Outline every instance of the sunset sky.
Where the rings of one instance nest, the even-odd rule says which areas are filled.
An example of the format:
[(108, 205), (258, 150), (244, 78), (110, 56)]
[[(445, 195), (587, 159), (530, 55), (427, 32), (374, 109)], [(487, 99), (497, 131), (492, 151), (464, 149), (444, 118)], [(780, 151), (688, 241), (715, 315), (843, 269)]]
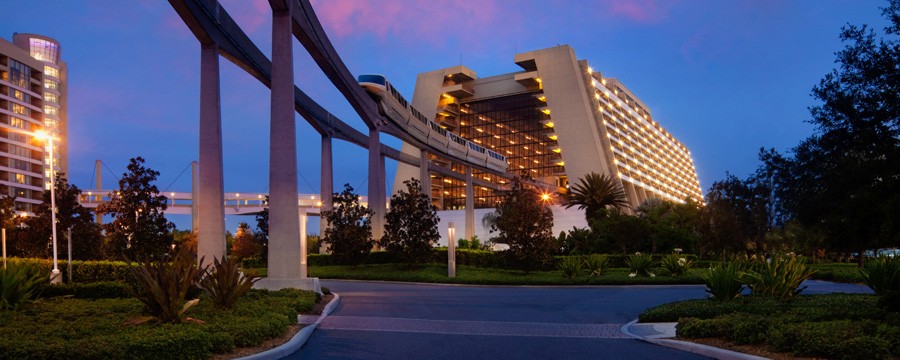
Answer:
[[(842, 47), (837, 35), (844, 24), (868, 24), (880, 30), (886, 23), (881, 14), (882, 1), (809, 1), (633, 0), (629, 1), (557, 0), (529, 1), (503, 0), (408, 1), (322, 0), (312, 2), (332, 42), (353, 74), (384, 73), (406, 97), (411, 99), (417, 73), (464, 63), (481, 77), (521, 70), (512, 62), (514, 54), (564, 44), (572, 45), (577, 55), (606, 76), (621, 79), (649, 108), (654, 117), (691, 150), (704, 191), (728, 171), (743, 178), (759, 165), (756, 156), (760, 146), (786, 151), (812, 133), (807, 108), (816, 104), (809, 95), (812, 86), (834, 67), (834, 52)], [(165, 191), (190, 191), (189, 171), (177, 177), (198, 155), (199, 44), (167, 2), (154, 0), (53, 1), (1, 0), (6, 10), (0, 17), (0, 37), (10, 41), (14, 32), (36, 33), (60, 40), (63, 60), (69, 64), (70, 181), (84, 189), (92, 188), (93, 164), (98, 158), (120, 177), (130, 156), (144, 156), (149, 166), (161, 172), (158, 186)], [(238, 68), (222, 59), (222, 105), (226, 192), (261, 192), (267, 188), (269, 90)], [(327, 109), (360, 130), (366, 127), (299, 45), (295, 43), (295, 83)], [(267, 0), (222, 0), (222, 5), (266, 54), (270, 53), (271, 13)], [(319, 136), (298, 114), (299, 192), (319, 193)], [(366, 194), (366, 150), (339, 141), (335, 142), (335, 188), (346, 182)], [(112, 174), (104, 169), (104, 188), (116, 187)], [(389, 191), (396, 163), (387, 161)], [(174, 218), (180, 229), (189, 227), (189, 220)], [(383, 136), (384, 142), (399, 149), (399, 141)], [(230, 219), (227, 226), (232, 232), (238, 223)]]

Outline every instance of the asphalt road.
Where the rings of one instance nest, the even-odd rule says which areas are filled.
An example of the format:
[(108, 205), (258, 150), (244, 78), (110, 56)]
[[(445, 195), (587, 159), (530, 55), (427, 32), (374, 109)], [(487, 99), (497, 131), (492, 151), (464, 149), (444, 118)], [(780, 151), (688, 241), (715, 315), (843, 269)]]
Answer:
[(641, 311), (656, 305), (680, 300), (705, 297), (704, 286), (634, 286), (550, 287), (493, 287), (341, 281), (324, 281), (322, 285), (341, 295), (341, 305), (319, 326), (306, 345), (287, 359), (655, 359), (705, 359), (700, 356), (627, 338), (618, 330), (622, 325), (636, 318)]

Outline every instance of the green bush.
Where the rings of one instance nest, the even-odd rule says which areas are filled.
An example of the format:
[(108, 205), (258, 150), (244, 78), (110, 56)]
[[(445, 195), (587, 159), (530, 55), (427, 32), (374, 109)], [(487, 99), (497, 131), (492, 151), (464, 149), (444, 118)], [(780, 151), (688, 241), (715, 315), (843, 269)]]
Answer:
[(245, 275), (240, 272), (238, 260), (227, 257), (220, 262), (218, 259), (214, 259), (212, 267), (203, 273), (199, 283), (200, 286), (209, 297), (213, 304), (220, 309), (231, 309), (237, 301), (249, 291), (258, 279), (251, 275)]
[(592, 254), (584, 256), (584, 265), (586, 269), (591, 277), (597, 277), (603, 274), (609, 267), (609, 260), (608, 255)]
[(744, 308), (745, 305), (737, 302), (711, 302), (708, 300), (686, 300), (686, 301), (664, 304), (651, 308), (640, 314), (639, 319), (640, 322), (675, 322), (682, 318), (710, 319), (719, 316), (736, 312)]
[(754, 294), (770, 296), (783, 301), (791, 300), (805, 288), (800, 288), (801, 283), (808, 278), (814, 272), (801, 258), (792, 256), (784, 258), (780, 257), (770, 259), (770, 261), (760, 262), (755, 266), (756, 270), (747, 273), (746, 276), (747, 281)]
[(49, 275), (46, 279), (37, 267), (23, 264), (13, 263), (9, 263), (6, 269), (0, 268), (0, 310), (17, 310), (22, 306), (30, 302), (39, 296), (45, 284), (49, 282)]
[(741, 280), (742, 276), (742, 268), (739, 264), (732, 262), (725, 262), (714, 268), (709, 269), (704, 279), (707, 287), (707, 291), (713, 300), (720, 301), (729, 301), (740, 297), (744, 285)]
[(626, 264), (632, 273), (641, 276), (656, 276), (652, 273), (656, 267), (656, 262), (650, 254), (634, 253), (636, 254), (631, 255), (626, 258)]
[(871, 260), (866, 263), (864, 268), (863, 275), (866, 284), (878, 295), (881, 300), (882, 304), (894, 310), (900, 310), (900, 257), (896, 257), (890, 258), (882, 255), (880, 258)]
[(47, 298), (61, 296), (71, 296), (82, 299), (97, 299), (120, 298), (130, 297), (129, 285), (123, 282), (109, 281), (104, 282), (67, 284), (63, 284), (46, 287), (41, 296)]
[(814, 264), (810, 266), (817, 271), (811, 275), (810, 279), (847, 283), (864, 283), (865, 280), (863, 275), (855, 263), (823, 263), (821, 264)]
[(664, 256), (660, 261), (660, 265), (669, 275), (676, 276), (680, 276), (684, 274), (693, 267), (694, 262), (687, 257), (676, 254)]
[(583, 261), (578, 257), (572, 256), (567, 257), (557, 264), (558, 267), (562, 272), (565, 278), (570, 279), (574, 279), (581, 273), (583, 265)]
[(707, 319), (683, 318), (678, 321), (676, 328), (677, 336), (687, 338), (730, 338), (731, 324), (719, 319)]

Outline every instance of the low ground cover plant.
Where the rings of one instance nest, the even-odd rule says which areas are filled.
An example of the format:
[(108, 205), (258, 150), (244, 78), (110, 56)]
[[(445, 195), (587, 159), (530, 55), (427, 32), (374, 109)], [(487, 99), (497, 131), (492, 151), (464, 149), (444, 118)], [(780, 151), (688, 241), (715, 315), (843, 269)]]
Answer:
[(581, 258), (572, 256), (567, 257), (558, 263), (558, 269), (562, 272), (564, 277), (568, 279), (573, 279), (577, 277), (582, 271), (584, 264)]
[(684, 274), (693, 267), (694, 261), (688, 257), (677, 254), (672, 254), (664, 257), (660, 260), (660, 264), (663, 270), (668, 274), (674, 276), (680, 276)]
[(900, 354), (900, 314), (880, 306), (877, 296), (862, 294), (828, 294), (799, 296), (788, 302), (768, 296), (749, 295), (726, 303), (706, 300), (692, 300), (662, 305), (645, 311), (640, 317), (641, 322), (678, 322), (677, 332), (679, 337), (690, 338), (719, 338), (739, 344), (756, 344), (778, 352), (787, 352), (797, 356), (805, 356), (835, 359), (887, 359)]
[(5, 268), (0, 268), (0, 310), (16, 310), (22, 306), (30, 302), (39, 296), (44, 286), (49, 280), (49, 278), (45, 279), (36, 267), (22, 264), (12, 263)]
[(636, 253), (626, 258), (626, 264), (633, 274), (640, 276), (655, 276), (654, 272), (657, 265), (657, 263), (650, 254)]
[(609, 259), (607, 255), (597, 254), (592, 254), (584, 256), (584, 264), (585, 268), (591, 277), (597, 277), (602, 275), (606, 272), (609, 267)]
[(191, 316), (203, 320), (203, 324), (193, 323), (124, 325), (123, 323), (142, 314), (143, 304), (136, 299), (80, 299), (69, 297), (48, 298), (24, 307), (19, 311), (0, 311), (0, 357), (15, 359), (207, 359), (213, 354), (228, 353), (236, 347), (257, 346), (266, 340), (283, 335), (290, 324), (296, 323), (298, 313), (310, 311), (318, 298), (314, 292), (287, 289), (276, 291), (252, 290), (228, 311), (219, 310), (204, 294), (197, 306), (190, 309)]

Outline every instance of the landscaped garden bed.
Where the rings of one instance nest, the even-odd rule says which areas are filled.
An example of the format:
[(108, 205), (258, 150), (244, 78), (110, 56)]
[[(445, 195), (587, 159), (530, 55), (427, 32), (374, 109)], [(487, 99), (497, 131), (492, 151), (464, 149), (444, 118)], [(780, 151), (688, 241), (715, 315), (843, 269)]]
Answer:
[(256, 347), (268, 339), (282, 337), (291, 325), (297, 324), (297, 313), (310, 312), (318, 299), (314, 292), (287, 289), (278, 291), (253, 290), (238, 301), (232, 310), (217, 309), (204, 295), (198, 304), (186, 311), (185, 315), (198, 320), (179, 324), (158, 324), (151, 322), (135, 325), (124, 325), (127, 321), (141, 317), (143, 305), (134, 298), (113, 298), (87, 299), (64, 296), (42, 299), (24, 306), (17, 311), (6, 310), (0, 311), (0, 358), (16, 359), (206, 359), (216, 354), (227, 354), (241, 347)]

